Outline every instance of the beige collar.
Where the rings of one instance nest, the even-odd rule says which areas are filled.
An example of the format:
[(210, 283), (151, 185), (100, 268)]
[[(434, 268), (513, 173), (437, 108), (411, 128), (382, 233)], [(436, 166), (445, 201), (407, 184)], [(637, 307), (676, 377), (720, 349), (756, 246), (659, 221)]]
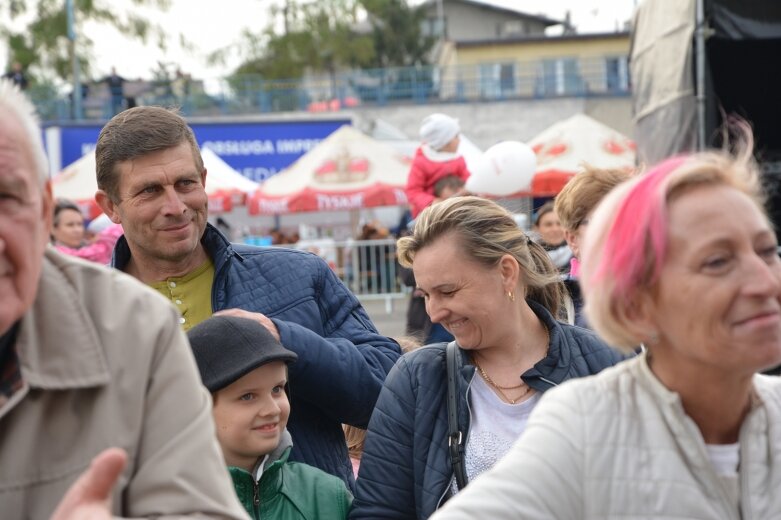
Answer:
[(47, 250), (44, 257), (37, 295), (32, 307), (22, 319), (17, 339), (17, 351), (21, 366), (23, 380), (32, 387), (47, 389), (81, 388), (106, 385), (110, 380), (107, 359), (93, 322), (77, 289), (77, 283), (82, 287), (88, 286), (89, 281), (83, 278), (91, 274), (79, 263)]
[[(682, 402), (679, 394), (667, 388), (652, 371), (648, 363), (648, 353), (647, 351), (640, 354), (633, 359), (634, 365), (632, 368), (641, 385), (650, 390), (653, 395), (662, 402), (673, 407), (681, 413), (685, 414)], [(752, 411), (762, 406), (764, 401), (763, 394), (764, 381), (762, 379), (767, 376), (755, 375), (750, 398), (751, 398), (750, 408)]]

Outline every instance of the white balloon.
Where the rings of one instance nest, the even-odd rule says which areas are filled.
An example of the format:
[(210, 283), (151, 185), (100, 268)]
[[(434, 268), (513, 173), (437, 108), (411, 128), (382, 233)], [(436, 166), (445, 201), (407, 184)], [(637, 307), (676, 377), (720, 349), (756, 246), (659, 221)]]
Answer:
[(530, 190), (533, 176), (537, 166), (536, 156), (530, 147), (522, 142), (514, 141), (505, 141), (496, 144), (488, 149), (470, 170), (470, 176), (466, 182), (465, 188), (472, 193), (499, 196), (506, 196), (522, 191)]

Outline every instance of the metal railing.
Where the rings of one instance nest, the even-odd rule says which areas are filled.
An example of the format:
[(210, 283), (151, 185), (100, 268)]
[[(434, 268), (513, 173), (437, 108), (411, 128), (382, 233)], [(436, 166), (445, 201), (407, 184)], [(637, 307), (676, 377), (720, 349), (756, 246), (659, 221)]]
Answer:
[[(350, 70), (328, 75), (310, 76), (298, 79), (268, 80), (252, 75), (193, 82), (185, 95), (173, 95), (171, 89), (157, 83), (134, 97), (134, 103), (150, 105), (178, 105), (186, 116), (210, 116), (297, 111), (323, 112), (355, 107), (434, 103), (494, 101), (516, 99), (541, 99), (563, 97), (628, 96), (630, 89), (626, 56), (606, 56), (597, 58), (559, 57), (528, 61), (506, 61), (442, 67), (436, 66)], [(44, 120), (68, 120), (74, 117), (69, 97), (56, 97), (50, 90), (38, 92), (31, 88), (30, 93)], [(104, 94), (96, 94), (95, 98), (83, 99), (86, 119), (105, 119), (111, 116), (111, 100)]]
[[(312, 252), (324, 259), (335, 273), (350, 290), (361, 300), (384, 300), (387, 313), (393, 312), (393, 300), (406, 298), (410, 289), (404, 286), (400, 278), (400, 268), (396, 259), (396, 240), (392, 238), (375, 240), (358, 240), (336, 241), (326, 238), (321, 239), (303, 240), (297, 243), (283, 246)], [(244, 242), (255, 243), (252, 237), (246, 237)]]

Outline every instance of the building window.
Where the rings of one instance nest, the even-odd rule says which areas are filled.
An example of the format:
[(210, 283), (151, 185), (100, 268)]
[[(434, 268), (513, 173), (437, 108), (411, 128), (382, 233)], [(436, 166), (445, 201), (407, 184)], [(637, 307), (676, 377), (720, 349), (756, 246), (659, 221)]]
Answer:
[(524, 23), (520, 20), (508, 20), (503, 23), (501, 27), (500, 36), (503, 37), (509, 37), (520, 36), (525, 33)]
[(501, 98), (516, 95), (515, 63), (488, 63), (480, 65), (480, 91), (481, 97), (491, 99)]
[(442, 36), (446, 37), (447, 33), (447, 22), (446, 18), (441, 20), (436, 17), (428, 17), (420, 23), (422, 24), (421, 31), (424, 36), (438, 38)]
[(578, 60), (574, 58), (559, 58), (557, 59), (546, 59), (542, 61), (540, 74), (537, 80), (536, 95), (543, 97), (554, 96), (575, 95), (582, 94), (584, 90), (584, 83), (580, 73)]
[(620, 56), (616, 57), (609, 57), (605, 59), (606, 87), (608, 92), (627, 92), (629, 88), (628, 65), (628, 58), (625, 56)]

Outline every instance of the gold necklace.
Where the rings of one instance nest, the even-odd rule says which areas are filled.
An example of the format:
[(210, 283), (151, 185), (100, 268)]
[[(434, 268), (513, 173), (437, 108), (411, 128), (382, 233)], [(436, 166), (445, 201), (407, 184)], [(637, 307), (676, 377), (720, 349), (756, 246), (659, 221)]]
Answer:
[[(495, 383), (479, 364), (474, 356), (472, 356), (472, 360), (484, 380), (492, 387), (497, 390), (498, 394), (503, 400), (512, 404), (516, 404), (521, 399), (525, 397), (532, 389), (523, 381), (518, 385), (510, 387), (502, 387)], [(525, 387), (524, 391), (520, 395), (513, 398), (509, 397), (503, 390), (513, 390)]]
[[(491, 378), (480, 365), (474, 354), (471, 357), (473, 363), (484, 380), (492, 387), (497, 390), (501, 398), (513, 405), (526, 396), (532, 389), (523, 380), (519, 385), (509, 387), (501, 386), (494, 382)], [(504, 390), (513, 390), (523, 388), (521, 387), (526, 387), (522, 394), (514, 398), (510, 398), (505, 394)], [(547, 327), (543, 323), (543, 328), (546, 334), (546, 352), (550, 342), (550, 333)]]
[(485, 381), (490, 385), (495, 388), (501, 390), (513, 390), (518, 389), (524, 386), (525, 384), (522, 380), (520, 384), (513, 386), (501, 386), (495, 383), (480, 365), (475, 357), (473, 355), (473, 361), (476, 367)]

